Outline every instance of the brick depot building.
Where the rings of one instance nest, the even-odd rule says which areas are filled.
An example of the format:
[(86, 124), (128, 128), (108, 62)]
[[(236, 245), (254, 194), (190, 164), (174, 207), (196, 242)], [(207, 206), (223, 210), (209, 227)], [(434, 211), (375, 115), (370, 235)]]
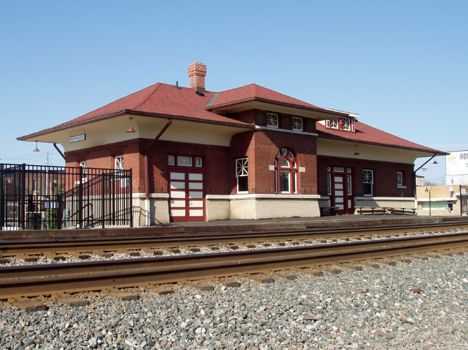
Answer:
[(320, 216), (320, 207), (333, 207), (341, 214), (353, 214), (356, 207), (382, 207), (415, 208), (415, 177), (413, 166), (415, 159), (444, 153), (406, 140), (359, 122), (356, 114), (319, 107), (254, 84), (219, 92), (205, 91), (206, 66), (199, 62), (189, 65), (190, 88), (157, 83), (65, 123), (19, 138), (21, 140), (62, 144), (65, 151), (66, 165), (105, 168), (131, 168), (133, 172), (133, 191), (136, 223), (142, 225), (182, 221), (204, 221), (230, 219), (253, 219), (287, 217), (307, 217)]

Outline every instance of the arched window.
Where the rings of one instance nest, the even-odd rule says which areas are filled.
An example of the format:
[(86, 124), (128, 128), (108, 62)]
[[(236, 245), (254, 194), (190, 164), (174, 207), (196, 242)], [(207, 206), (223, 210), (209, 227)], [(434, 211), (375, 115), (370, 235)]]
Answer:
[(276, 193), (297, 193), (297, 165), (296, 158), (293, 152), (287, 148), (281, 148), (277, 153), (275, 159), (275, 181)]

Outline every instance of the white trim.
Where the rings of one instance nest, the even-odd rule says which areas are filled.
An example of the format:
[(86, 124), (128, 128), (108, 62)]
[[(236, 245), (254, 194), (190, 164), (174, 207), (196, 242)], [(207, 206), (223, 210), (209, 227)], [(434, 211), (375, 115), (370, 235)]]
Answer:
[(319, 195), (311, 194), (312, 195), (296, 194), (235, 194), (233, 195), (206, 195), (206, 200), (232, 200), (255, 199), (320, 199), (323, 198)]
[(370, 200), (383, 201), (413, 201), (416, 199), (413, 197), (379, 197), (367, 196), (364, 196), (360, 197), (355, 197), (355, 200), (358, 201), (366, 201)]
[[(169, 194), (167, 193), (151, 193), (150, 196), (150, 198), (157, 199), (169, 199)], [(145, 199), (146, 195), (145, 193), (133, 193), (132, 198), (137, 199)]]
[[(430, 201), (433, 202), (457, 202), (457, 197), (432, 197)], [(429, 202), (429, 198), (425, 197), (423, 198), (419, 198), (418, 197), (417, 202)]]
[(270, 127), (266, 127), (258, 125), (255, 125), (255, 129), (258, 130), (267, 130), (280, 132), (296, 134), (301, 135), (305, 135), (317, 137), (319, 135), (316, 133), (300, 131), (296, 131), (287, 129), (274, 128)]

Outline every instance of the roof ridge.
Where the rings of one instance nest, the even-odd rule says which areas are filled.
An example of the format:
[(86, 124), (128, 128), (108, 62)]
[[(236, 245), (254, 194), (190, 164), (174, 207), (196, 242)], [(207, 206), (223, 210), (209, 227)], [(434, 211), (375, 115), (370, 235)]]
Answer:
[(145, 99), (140, 103), (139, 103), (131, 109), (135, 109), (135, 110), (146, 102), (147, 102), (149, 98), (153, 96), (154, 94), (159, 88), (161, 84), (162, 83), (158, 82), (154, 84), (153, 85), (151, 91)]

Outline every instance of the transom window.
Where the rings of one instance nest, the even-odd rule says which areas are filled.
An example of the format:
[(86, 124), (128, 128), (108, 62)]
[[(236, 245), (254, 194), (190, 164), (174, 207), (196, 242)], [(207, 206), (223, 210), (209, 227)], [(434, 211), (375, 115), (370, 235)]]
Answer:
[(193, 167), (202, 168), (203, 166), (203, 158), (198, 156), (194, 157), (190, 156), (185, 156), (177, 155), (179, 156), (172, 155), (168, 155), (168, 165), (170, 166), (189, 167)]
[(366, 196), (372, 196), (373, 194), (374, 177), (374, 173), (373, 170), (365, 169), (364, 169), (362, 174), (363, 176), (362, 180), (363, 184), (363, 194)]
[(297, 193), (297, 164), (296, 159), (293, 152), (286, 148), (281, 148), (277, 153), (275, 160), (275, 185), (277, 193)]
[(236, 159), (236, 169), (237, 189), (237, 193), (247, 193), (248, 191), (248, 158), (240, 158)]
[(299, 117), (293, 117), (292, 120), (292, 130), (297, 131), (303, 131), (303, 119)]
[(267, 113), (267, 127), (274, 128), (278, 128), (279, 124), (279, 121), (278, 114), (272, 113)]

